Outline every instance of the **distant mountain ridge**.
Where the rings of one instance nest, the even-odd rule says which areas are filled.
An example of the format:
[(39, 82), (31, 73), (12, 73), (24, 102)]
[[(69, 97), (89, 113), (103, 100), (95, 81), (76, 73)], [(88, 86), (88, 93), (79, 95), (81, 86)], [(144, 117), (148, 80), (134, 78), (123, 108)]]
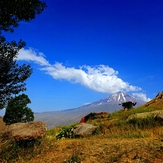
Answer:
[(120, 104), (128, 101), (137, 102), (136, 108), (137, 107), (143, 105), (145, 102), (138, 99), (122, 91), (115, 93), (110, 96), (95, 102), (76, 108), (59, 111), (47, 112), (39, 113), (35, 114), (35, 121), (39, 121), (37, 120), (43, 121), (47, 123), (48, 128), (52, 128), (58, 126), (67, 125), (71, 123), (78, 122), (79, 122), (82, 117), (90, 113), (91, 112), (108, 112), (110, 113), (116, 110), (118, 110), (122, 109), (122, 106), (118, 105)]

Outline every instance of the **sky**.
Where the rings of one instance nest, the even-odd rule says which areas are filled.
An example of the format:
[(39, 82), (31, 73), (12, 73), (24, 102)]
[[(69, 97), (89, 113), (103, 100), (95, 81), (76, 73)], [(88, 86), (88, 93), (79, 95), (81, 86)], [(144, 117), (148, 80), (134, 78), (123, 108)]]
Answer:
[(124, 91), (144, 101), (148, 101), (156, 96), (158, 92), (163, 91), (163, 9), (163, 1), (161, 0), (108, 0), (45, 0), (48, 6), (41, 15), (37, 15), (35, 19), (29, 22), (21, 22), (18, 28), (16, 28), (14, 33), (3, 33), (8, 41), (22, 39), (26, 42), (26, 46), (20, 50), (17, 60), (18, 64), (30, 64), (33, 70), (32, 74), (26, 82), (27, 91), (23, 93), (28, 95), (32, 103), (28, 106), (35, 112), (39, 112), (61, 110), (75, 108), (93, 102), (97, 101), (119, 91)]

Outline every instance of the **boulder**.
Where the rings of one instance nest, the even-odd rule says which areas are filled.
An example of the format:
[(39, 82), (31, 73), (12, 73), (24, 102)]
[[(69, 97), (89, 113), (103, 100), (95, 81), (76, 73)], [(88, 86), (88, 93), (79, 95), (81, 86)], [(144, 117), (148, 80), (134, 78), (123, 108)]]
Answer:
[(73, 132), (74, 136), (77, 137), (75, 136), (82, 137), (87, 136), (92, 134), (93, 132), (98, 126), (95, 126), (91, 124), (81, 123), (80, 124), (74, 127)]
[(155, 120), (157, 120), (163, 122), (163, 114), (158, 114), (155, 116)]
[(2, 130), (0, 132), (0, 141), (11, 140), (17, 141), (26, 140), (35, 140), (40, 138), (44, 136), (46, 132), (46, 124), (43, 122), (29, 122), (27, 123), (18, 123), (12, 124), (8, 126), (7, 126)]
[(157, 111), (146, 112), (140, 113), (136, 113), (131, 115), (126, 119), (129, 120), (135, 118), (147, 118), (149, 116), (154, 116), (154, 117), (159, 114), (163, 114), (163, 110), (155, 110)]
[(99, 119), (103, 119), (108, 118), (109, 113), (108, 112), (104, 112), (94, 113), (91, 112), (91, 113), (81, 118), (80, 123), (84, 123), (88, 121), (89, 120)]
[(156, 97), (156, 99), (163, 99), (163, 92), (159, 92)]
[(3, 121), (3, 117), (0, 116), (0, 131), (5, 128), (5, 123)]

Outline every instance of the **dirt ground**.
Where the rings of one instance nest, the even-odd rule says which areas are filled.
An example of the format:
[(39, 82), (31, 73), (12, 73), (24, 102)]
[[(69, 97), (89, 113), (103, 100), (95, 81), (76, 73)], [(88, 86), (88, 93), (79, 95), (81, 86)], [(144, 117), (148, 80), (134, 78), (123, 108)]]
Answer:
[(163, 144), (162, 140), (151, 138), (129, 139), (122, 139), (96, 138), (92, 138), (88, 139), (84, 138), (82, 139), (73, 139), (61, 140), (51, 143), (50, 148), (45, 151), (47, 152), (43, 151), (46, 149), (43, 149), (41, 153), (30, 160), (21, 160), (15, 163), (72, 163), (108, 163), (163, 163)]

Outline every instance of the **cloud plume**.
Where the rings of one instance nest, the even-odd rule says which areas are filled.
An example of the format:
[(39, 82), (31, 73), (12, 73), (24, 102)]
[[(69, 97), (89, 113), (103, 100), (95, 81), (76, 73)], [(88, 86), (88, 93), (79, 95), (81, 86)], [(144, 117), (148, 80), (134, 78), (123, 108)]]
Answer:
[(147, 98), (146, 94), (142, 93), (133, 93), (132, 92), (133, 96), (137, 97), (137, 98), (142, 100), (145, 101), (150, 101), (152, 99), (148, 98)]
[[(61, 63), (57, 62), (54, 64), (50, 64), (48, 60), (46, 60), (45, 55), (42, 53), (37, 52), (32, 49), (21, 49), (18, 56), (18, 60), (22, 60), (31, 61), (41, 66), (40, 70), (46, 72), (44, 73), (51, 75), (55, 80), (59, 79), (66, 80), (73, 83), (78, 83), (91, 89), (100, 92), (111, 94), (121, 90), (126, 91), (140, 91), (141, 89), (140, 87), (132, 85), (127, 82), (123, 81), (122, 79), (118, 77), (118, 71), (117, 71), (110, 67), (105, 65), (90, 66), (86, 65), (81, 66), (77, 68), (73, 67), (67, 67)], [(143, 95), (139, 95), (139, 97), (144, 97)]]

